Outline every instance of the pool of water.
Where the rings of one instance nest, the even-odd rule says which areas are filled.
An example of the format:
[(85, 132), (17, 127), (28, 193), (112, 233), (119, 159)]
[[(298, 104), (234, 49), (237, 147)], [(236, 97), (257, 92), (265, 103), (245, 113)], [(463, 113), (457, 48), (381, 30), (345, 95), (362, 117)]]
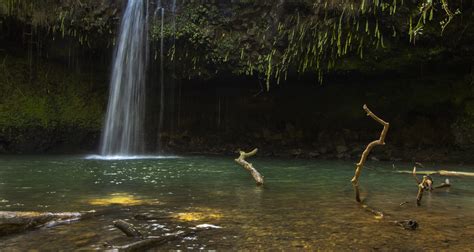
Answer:
[[(183, 157), (117, 160), (104, 160), (79, 156), (0, 156), (0, 211), (45, 211), (56, 212), (112, 209), (105, 214), (73, 223), (0, 238), (1, 248), (14, 251), (31, 249), (58, 250), (102, 249), (131, 242), (111, 224), (115, 219), (126, 219), (148, 235), (155, 235), (189, 229), (199, 224), (212, 224), (223, 228), (203, 231), (162, 245), (161, 250), (214, 250), (245, 249), (249, 250), (300, 249), (312, 250), (317, 249), (349, 250), (360, 249), (443, 249), (464, 250), (473, 248), (474, 226), (474, 178), (450, 178), (451, 188), (425, 194), (420, 207), (415, 206), (417, 188), (412, 175), (395, 173), (393, 169), (410, 170), (410, 164), (376, 162), (368, 163), (361, 176), (361, 191), (364, 203), (385, 213), (386, 218), (378, 219), (354, 201), (354, 194), (350, 181), (354, 171), (354, 163), (342, 161), (331, 161), (264, 159), (257, 158), (250, 160), (265, 177), (265, 185), (257, 188), (249, 173), (235, 163), (232, 157), (205, 157), (199, 156)], [(417, 231), (406, 231), (391, 221), (414, 219), (420, 224)], [(434, 170), (439, 168), (462, 171), (474, 171), (467, 166), (429, 167)], [(154, 219), (142, 220), (133, 217), (144, 214), (158, 216)], [(443, 182), (445, 177), (434, 177), (436, 185)]]

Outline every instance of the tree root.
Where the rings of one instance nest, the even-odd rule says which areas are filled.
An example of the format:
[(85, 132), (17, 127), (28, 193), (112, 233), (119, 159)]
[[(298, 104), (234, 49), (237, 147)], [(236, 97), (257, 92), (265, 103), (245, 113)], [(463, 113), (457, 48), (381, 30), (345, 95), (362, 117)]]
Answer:
[(239, 151), (240, 155), (239, 158), (238, 158), (234, 160), (244, 168), (250, 172), (256, 182), (257, 186), (263, 185), (264, 183), (263, 177), (253, 166), (253, 165), (245, 160), (247, 158), (253, 156), (257, 153), (258, 149), (256, 147), (254, 150), (248, 153), (247, 153), (243, 151)]

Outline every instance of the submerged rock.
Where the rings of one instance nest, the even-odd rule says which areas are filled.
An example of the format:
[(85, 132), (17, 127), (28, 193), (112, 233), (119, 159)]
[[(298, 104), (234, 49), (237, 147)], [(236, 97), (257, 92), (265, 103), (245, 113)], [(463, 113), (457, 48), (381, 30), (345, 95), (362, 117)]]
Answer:
[(4, 236), (18, 233), (43, 227), (50, 227), (61, 224), (65, 223), (69, 223), (80, 219), (87, 215), (95, 213), (95, 211), (85, 212), (66, 212), (62, 213), (40, 212), (20, 212), (0, 211), (0, 236)]
[(316, 158), (320, 156), (321, 154), (317, 151), (311, 151), (313, 152), (309, 152), (309, 157), (312, 158)]
[(221, 229), (222, 227), (210, 224), (199, 224), (201, 225), (197, 225), (196, 228), (205, 229)]

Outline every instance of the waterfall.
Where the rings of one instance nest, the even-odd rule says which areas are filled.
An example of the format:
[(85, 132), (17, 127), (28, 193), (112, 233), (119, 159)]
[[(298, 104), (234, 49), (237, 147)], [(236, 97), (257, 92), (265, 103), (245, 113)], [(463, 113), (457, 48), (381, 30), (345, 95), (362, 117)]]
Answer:
[(129, 0), (122, 18), (120, 31), (116, 45), (110, 86), (109, 100), (102, 137), (100, 154), (103, 156), (128, 156), (144, 153), (144, 121), (145, 99), (145, 87), (148, 43), (147, 24), (147, 7), (144, 0)]
[(159, 112), (158, 139), (158, 151), (162, 153), (161, 144), (161, 134), (163, 129), (164, 119), (165, 94), (164, 79), (164, 12), (165, 14), (164, 9), (165, 8), (161, 7), (161, 14), (160, 47), (160, 108)]

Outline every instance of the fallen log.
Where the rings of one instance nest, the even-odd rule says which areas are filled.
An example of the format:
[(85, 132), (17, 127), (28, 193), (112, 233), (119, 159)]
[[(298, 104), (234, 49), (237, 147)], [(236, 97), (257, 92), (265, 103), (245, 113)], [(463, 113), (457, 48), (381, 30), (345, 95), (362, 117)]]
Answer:
[[(423, 175), (427, 175), (431, 176), (434, 175), (445, 176), (464, 177), (474, 177), (474, 173), (472, 172), (467, 172), (453, 171), (443, 170), (440, 170), (436, 171), (425, 171), (417, 172), (417, 174)], [(412, 172), (413, 171), (401, 170), (399, 171), (393, 171), (396, 173), (407, 174), (411, 174)]]
[(143, 251), (155, 248), (166, 243), (192, 235), (196, 234), (197, 230), (194, 230), (189, 232), (180, 231), (173, 233), (166, 234), (162, 236), (154, 237), (148, 237), (144, 239), (125, 245), (121, 246), (114, 246), (111, 248), (121, 251), (133, 252), (136, 251)]
[(41, 212), (26, 212), (4, 211), (0, 211), (0, 236), (4, 236), (23, 232), (44, 227), (50, 227), (58, 225), (70, 223), (95, 214), (97, 213), (95, 211), (81, 212), (65, 212), (61, 213)]
[(363, 153), (362, 153), (360, 161), (356, 165), (355, 173), (353, 178), (352, 178), (351, 182), (355, 191), (355, 197), (357, 202), (361, 202), (360, 196), (359, 185), (359, 178), (363, 167), (365, 163), (368, 156), (373, 148), (378, 145), (385, 145), (385, 140), (389, 127), (389, 123), (381, 119), (372, 112), (371, 112), (369, 108), (364, 103), (363, 109), (366, 111), (367, 115), (379, 123), (383, 125), (383, 129), (378, 140), (373, 141), (369, 143)]
[(120, 230), (124, 233), (129, 237), (142, 237), (142, 236), (141, 232), (136, 229), (133, 224), (131, 224), (123, 220), (116, 220), (118, 221), (114, 221), (114, 226)]
[(257, 153), (258, 149), (256, 147), (254, 150), (248, 153), (247, 153), (243, 151), (239, 151), (240, 155), (235, 161), (239, 164), (244, 168), (250, 172), (256, 182), (257, 186), (263, 185), (264, 182), (263, 177), (253, 166), (253, 165), (245, 160), (247, 158), (253, 156)]

